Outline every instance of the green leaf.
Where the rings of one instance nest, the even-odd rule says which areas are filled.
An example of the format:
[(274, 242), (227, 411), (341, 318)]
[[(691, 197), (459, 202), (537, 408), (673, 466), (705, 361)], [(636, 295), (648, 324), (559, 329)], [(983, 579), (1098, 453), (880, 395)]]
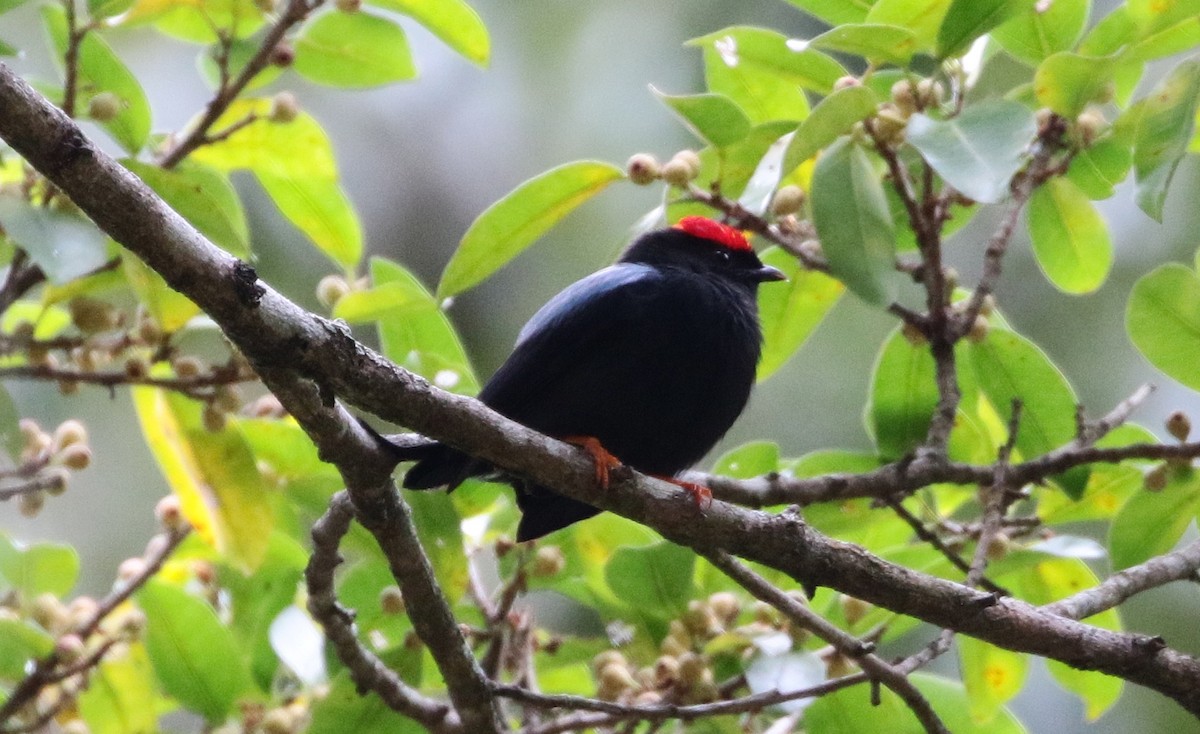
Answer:
[[(231, 39), (227, 52), (227, 73), (235, 79), (256, 55), (260, 47), (260, 39)], [(223, 51), (221, 43), (216, 43), (203, 50), (197, 57), (199, 71), (211, 89), (216, 90), (220, 85), (220, 76), (221, 72), (216, 60)], [(251, 79), (245, 88), (246, 92), (257, 90), (278, 79), (285, 69), (275, 64), (268, 64)]]
[(1066, 178), (1071, 181), (1093, 200), (1109, 199), (1115, 192), (1115, 186), (1124, 180), (1132, 163), (1132, 151), (1129, 144), (1114, 136), (1110, 136), (1077, 153), (1072, 159)]
[(26, 676), (30, 661), (46, 656), (55, 649), (55, 639), (41, 628), (26, 620), (6, 616), (0, 619), (0, 681), (18, 681)]
[(1197, 108), (1200, 104), (1200, 60), (1191, 60), (1182, 63), (1173, 70), (1168, 77), (1158, 84), (1147, 99), (1137, 127), (1134, 149), (1134, 167), (1138, 184), (1137, 203), (1142, 210), (1157, 221), (1161, 221), (1162, 211), (1168, 188), (1179, 162), (1185, 154), (1196, 127)]
[(312, 240), (319, 250), (348, 271), (354, 270), (362, 257), (363, 243), (361, 224), (352, 204), (336, 181), (290, 176), (286, 177), (264, 172), (256, 172), (258, 180), (284, 216)]
[(264, 25), (266, 18), (262, 5), (254, 0), (206, 0), (202, 3), (180, 2), (173, 0), (135, 0), (131, 10), (120, 19), (121, 25), (133, 25), (150, 22), (161, 32), (185, 41), (202, 44), (216, 43), (222, 38), (244, 39), (254, 34)]
[(1065, 117), (1073, 119), (1089, 105), (1105, 96), (1112, 89), (1113, 77), (1119, 65), (1121, 57), (1117, 54), (1101, 57), (1085, 56), (1069, 52), (1059, 52), (1045, 59), (1037, 68), (1034, 78), (1034, 92), (1038, 102)]
[(925, 441), (938, 398), (933, 359), (927, 346), (914, 346), (897, 328), (885, 341), (876, 360), (872, 373), (872, 386), (866, 411), (869, 429), (881, 457), (890, 460), (904, 456)]
[(19, 592), (24, 599), (31, 601), (41, 594), (48, 593), (61, 598), (73, 588), (78, 578), (80, 566), (78, 554), (71, 546), (48, 543), (37, 543), (27, 546), (19, 545), (0, 533), (0, 577), (12, 588)]
[(218, 432), (209, 431), (204, 425), (199, 404), (183, 396), (152, 387), (133, 387), (133, 399), (144, 436), (171, 490), (180, 500), (183, 513), (204, 542), (226, 556), (241, 569), (256, 569), (265, 556), (275, 522), (274, 498), (267, 492), (251, 451), (239, 432), (230, 425)]
[(791, 4), (832, 25), (851, 23), (859, 23), (865, 20), (874, 0), (786, 0)]
[(762, 356), (758, 366), (757, 381), (765, 380), (781, 367), (805, 342), (837, 302), (845, 287), (838, 281), (822, 273), (803, 268), (793, 256), (773, 246), (759, 255), (764, 263), (781, 269), (788, 277), (787, 283), (768, 288), (760, 288), (758, 292), (759, 315), (764, 339)]
[(931, 51), (934, 47), (939, 29), (952, 1), (950, 0), (877, 0), (866, 17), (865, 23), (898, 26), (911, 30), (915, 34), (919, 50)]
[(156, 674), (167, 692), (211, 722), (223, 721), (239, 698), (254, 691), (254, 685), (231, 631), (222, 625), (211, 605), (180, 589), (152, 579), (134, 596), (148, 619), (144, 642)]
[(121, 259), (121, 271), (134, 293), (163, 331), (168, 334), (181, 330), (194, 317), (200, 314), (201, 309), (183, 294), (171, 288), (161, 276), (138, 258), (126, 252)]
[(173, 209), (187, 220), (202, 234), (212, 242), (236, 257), (247, 259), (250, 255), (250, 241), (246, 217), (237, 194), (225, 175), (209, 167), (187, 161), (170, 170), (124, 158), (122, 165), (137, 175)]
[(969, 344), (968, 352), (977, 375), (980, 388), (1005, 423), (1011, 418), (1013, 399), (1020, 399), (1022, 406), (1016, 446), (1024, 458), (1032, 458), (1048, 452), (1070, 441), (1075, 435), (1075, 414), (1077, 399), (1066, 379), (1058, 369), (1036, 345), (1015, 333), (1004, 329), (993, 328), (982, 342)]
[(1090, 0), (1055, 0), (1047, 5), (1028, 6), (1026, 11), (1009, 19), (991, 32), (991, 38), (1012, 56), (1031, 65), (1036, 65), (1052, 54), (1073, 48), (1081, 36), (1086, 25), (1090, 9)]
[(754, 441), (732, 449), (717, 459), (712, 470), (713, 474), (739, 479), (748, 479), (779, 470), (779, 446), (773, 442), (765, 441)]
[(372, 87), (416, 78), (417, 74), (405, 32), (393, 21), (361, 10), (353, 13), (330, 10), (313, 18), (302, 27), (294, 43), (295, 57), (293, 68), (302, 76), (316, 83), (345, 88), (359, 88)]
[(1154, 33), (1144, 38), (1126, 52), (1126, 59), (1131, 63), (1148, 61), (1173, 55), (1190, 49), (1200, 43), (1200, 16), (1194, 16)]
[(487, 67), (490, 57), (490, 42), (486, 26), (476, 12), (464, 0), (440, 0), (434, 3), (423, 0), (367, 0), (368, 4), (407, 15), (411, 17), (465, 58), (480, 66)]
[(822, 149), (830, 145), (839, 137), (850, 132), (854, 124), (875, 114), (877, 103), (875, 96), (868, 88), (859, 86), (843, 88), (832, 93), (818, 104), (795, 132), (785, 154), (782, 170), (785, 175)]
[(1161, 491), (1142, 490), (1134, 493), (1117, 514), (1109, 529), (1108, 545), (1114, 570), (1127, 568), (1169, 551), (1176, 545), (1200, 509), (1200, 474), (1190, 467), (1168, 469), (1168, 482)]
[(5, 13), (22, 5), (28, 0), (0, 0), (0, 13)]
[[(807, 100), (801, 88), (791, 79), (768, 66), (754, 64), (754, 57), (745, 58), (739, 49), (739, 41), (730, 34), (702, 43), (707, 87), (710, 92), (727, 97), (745, 113), (753, 125), (776, 120), (800, 121), (809, 113)], [(782, 54), (792, 55), (784, 45), (784, 41), (780, 35), (778, 47)], [(819, 52), (810, 52), (819, 56)]]
[(218, 135), (236, 125), (244, 125), (231, 134), (213, 143), (200, 147), (190, 155), (190, 159), (204, 163), (223, 171), (244, 170), (287, 178), (310, 178), (330, 181), (338, 178), (331, 143), (318, 122), (303, 111), (288, 122), (270, 120), (271, 99), (241, 99), (233, 102), (212, 127), (214, 135)]
[[(151, 128), (151, 112), (148, 100), (138, 81), (107, 43), (94, 31), (84, 36), (78, 47), (77, 80), (77, 108), (85, 111), (89, 101), (100, 93), (115, 95), (118, 109), (110, 119), (96, 120), (127, 152), (136, 153), (145, 145)], [(65, 10), (58, 6), (43, 6), (42, 11), (47, 30), (60, 58), (67, 50), (68, 29)]]
[(985, 203), (996, 203), (1007, 195), (1011, 178), (1024, 163), (1026, 150), (1036, 133), (1036, 124), (1032, 113), (1021, 104), (996, 98), (968, 107), (959, 117), (949, 120), (939, 121), (920, 113), (914, 114), (907, 124), (907, 141), (919, 151), (944, 180), (970, 198)]
[(863, 23), (839, 25), (810, 40), (809, 45), (816, 48), (862, 56), (874, 64), (887, 63), (905, 67), (918, 47), (918, 40), (914, 31), (899, 26)]
[(1029, 660), (1026, 654), (1003, 649), (964, 635), (958, 641), (958, 648), (961, 673), (967, 696), (972, 720), (976, 722), (991, 722), (1000, 712), (1004, 704), (1020, 692), (1028, 674)]
[(966, 50), (975, 40), (1030, 6), (1025, 0), (954, 0), (947, 12), (938, 33), (937, 56), (944, 58), (956, 55)]
[(4, 197), (0, 202), (0, 224), (9, 238), (29, 255), (30, 259), (41, 268), (51, 283), (63, 284), (92, 272), (106, 264), (108, 260), (107, 236), (89, 220), (82, 217), (33, 205), (15, 197)]
[[(807, 710), (804, 718), (806, 730), (823, 734), (920, 734), (927, 731), (904, 702), (891, 689), (881, 688), (877, 706), (870, 687), (854, 686), (817, 698)], [(990, 722), (978, 722), (971, 717), (969, 700), (961, 683), (925, 673), (914, 673), (909, 678), (928, 700), (933, 709), (948, 731), (976, 734), (1027, 734), (1019, 721), (1006, 709), (1001, 709)]]
[[(432, 296), (412, 274), (396, 263), (380, 258), (373, 258), (370, 267), (374, 289), (386, 289), (396, 294), (396, 305), (380, 314), (378, 318), (381, 348), (384, 354), (400, 365), (427, 378), (440, 388), (462, 394), (474, 395), (480, 386), (456, 332)], [(339, 302), (335, 315), (339, 315), (343, 302)]]
[(605, 578), (608, 586), (614, 594), (639, 610), (663, 619), (678, 617), (686, 608), (692, 591), (695, 554), (689, 549), (664, 541), (651, 546), (617, 548), (605, 566)]
[(134, 0), (88, 0), (87, 3), (89, 13), (93, 19), (99, 19), (110, 18), (121, 14), (128, 10), (133, 4)]
[(139, 642), (124, 648), (123, 653), (118, 650), (105, 656), (104, 661), (91, 675), (88, 686), (79, 699), (79, 709), (92, 734), (157, 734), (160, 705), (162, 697), (145, 646)]
[(1154, 33), (1200, 14), (1200, 4), (1194, 0), (1128, 0), (1127, 5), (1130, 18), (1143, 34)]
[(894, 268), (894, 230), (881, 182), (864, 149), (844, 138), (828, 148), (818, 160), (814, 171), (811, 196), (812, 217), (832, 273), (857, 295), (870, 304), (883, 306), (894, 300), (899, 284)]
[(667, 95), (651, 87), (651, 91), (678, 116), (693, 133), (702, 140), (719, 148), (733, 144), (745, 138), (751, 130), (752, 122), (743, 110), (730, 98), (722, 94)]
[(360, 694), (348, 671), (342, 671), (333, 680), (328, 694), (312, 705), (312, 722), (306, 730), (307, 734), (344, 734), (349, 731), (358, 734), (423, 734), (428, 730), (413, 719), (404, 716), (390, 709), (380, 696), (364, 696)]
[(6, 452), (10, 460), (17, 462), (25, 445), (25, 440), (21, 432), (19, 423), (21, 416), (7, 387), (0, 384), (0, 449)]
[(735, 26), (691, 40), (688, 44), (703, 47), (707, 70), (718, 63), (730, 69), (741, 68), (745, 73), (776, 77), (793, 86), (811, 90), (824, 95), (831, 93), (835, 82), (847, 73), (843, 66), (827, 55), (774, 31), (748, 26)]
[(1087, 33), (1077, 48), (1079, 54), (1103, 56), (1113, 54), (1137, 39), (1138, 29), (1128, 13), (1128, 7), (1122, 3), (1093, 26)]
[(1138, 280), (1132, 288), (1126, 312), (1126, 328), (1133, 343), (1146, 359), (1159, 369), (1174, 379), (1195, 390), (1200, 390), (1200, 281), (1195, 272), (1183, 265), (1172, 263), (1160, 267)]
[(1106, 223), (1084, 192), (1067, 178), (1051, 178), (1035, 190), (1030, 200), (1027, 219), (1034, 253), (1043, 272), (1054, 286), (1067, 293), (1079, 294), (1092, 292), (1102, 285), (1111, 269), (1113, 261), (1113, 248)]
[(452, 605), (459, 599), (469, 585), (467, 561), (463, 545), (463, 535), (460, 525), (460, 518), (448, 493), (442, 492), (413, 492), (406, 494), (406, 500), (412, 509), (413, 517), (421, 543), (426, 550), (441, 588)]
[(524, 182), (513, 191), (492, 205), (472, 223), (443, 273), (437, 292), (439, 298), (454, 295), (476, 285), (508, 262), (570, 212), (624, 175), (621, 170), (609, 164), (593, 161), (580, 161), (560, 166)]

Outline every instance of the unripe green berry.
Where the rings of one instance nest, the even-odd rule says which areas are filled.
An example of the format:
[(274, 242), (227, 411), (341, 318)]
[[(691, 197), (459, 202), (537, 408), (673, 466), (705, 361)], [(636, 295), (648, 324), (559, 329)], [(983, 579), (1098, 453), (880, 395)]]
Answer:
[(291, 92), (285, 91), (280, 91), (272, 99), (269, 115), (270, 121), (276, 123), (287, 123), (293, 121), (299, 114), (300, 109), (299, 104), (295, 96)]
[(1167, 418), (1165, 422), (1165, 426), (1168, 432), (1180, 442), (1186, 441), (1190, 433), (1191, 425), (1189, 417), (1183, 412), (1178, 410), (1171, 413)]
[(380, 592), (379, 599), (380, 607), (385, 614), (392, 615), (399, 615), (404, 613), (406, 608), (404, 600), (400, 589), (396, 585), (391, 585), (383, 588)]
[(626, 165), (626, 171), (628, 178), (636, 185), (648, 185), (659, 178), (661, 171), (660, 165), (653, 155), (643, 153), (638, 153), (629, 158)]
[(702, 162), (698, 153), (690, 149), (684, 149), (677, 152), (671, 159), (678, 160), (687, 165), (693, 179), (700, 174), (702, 167)]
[(899, 111), (906, 116), (910, 115), (917, 110), (917, 97), (916, 90), (912, 82), (907, 79), (902, 79), (894, 83), (891, 89), (891, 99)]
[(793, 185), (785, 185), (777, 190), (771, 202), (771, 213), (777, 217), (794, 214), (800, 210), (805, 200), (805, 193), (800, 187)]
[(328, 308), (332, 308), (344, 297), (351, 292), (352, 288), (343, 276), (335, 274), (324, 276), (318, 283), (316, 289), (316, 294), (319, 301)]
[(661, 171), (662, 179), (672, 186), (683, 188), (687, 186), (690, 182), (695, 177), (690, 167), (684, 162), (676, 158), (674, 158), (664, 164)]
[(119, 320), (115, 309), (105, 301), (84, 296), (80, 296), (71, 300), (67, 306), (73, 323), (82, 332), (86, 334), (92, 334), (110, 330), (116, 326)]
[(112, 92), (101, 92), (90, 99), (88, 103), (87, 116), (100, 123), (112, 121), (121, 113), (123, 106), (122, 99)]

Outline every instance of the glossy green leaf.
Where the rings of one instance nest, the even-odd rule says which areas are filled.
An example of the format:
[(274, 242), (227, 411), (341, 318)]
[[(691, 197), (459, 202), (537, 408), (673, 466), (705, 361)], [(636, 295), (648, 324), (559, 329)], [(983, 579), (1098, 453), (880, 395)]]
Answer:
[(809, 48), (807, 43), (796, 41), (774, 31), (748, 26), (735, 26), (687, 42), (704, 49), (706, 68), (719, 63), (729, 68), (743, 68), (746, 74), (760, 74), (776, 77), (791, 85), (826, 95), (830, 93), (837, 79), (847, 74), (845, 68), (831, 57), (815, 49)]
[[(117, 111), (110, 119), (96, 120), (127, 152), (136, 153), (145, 145), (151, 129), (151, 110), (145, 94), (136, 78), (107, 43), (96, 32), (84, 36), (78, 47), (77, 82), (77, 110), (86, 111), (89, 101), (102, 92), (116, 97)], [(67, 50), (68, 30), (65, 9), (54, 4), (42, 7), (44, 23), (60, 58)]]
[(330, 10), (313, 18), (303, 26), (294, 42), (295, 56), (293, 67), (301, 76), (320, 84), (345, 88), (366, 88), (412, 79), (417, 76), (407, 38), (403, 30), (393, 21), (361, 10), (353, 13)]
[(1052, 178), (1036, 189), (1029, 202), (1027, 220), (1034, 253), (1043, 272), (1054, 286), (1067, 293), (1079, 294), (1092, 292), (1102, 285), (1111, 269), (1113, 261), (1113, 247), (1106, 222), (1082, 190), (1066, 178)]
[(181, 330), (193, 318), (201, 313), (201, 309), (183, 294), (171, 288), (161, 276), (136, 256), (126, 253), (121, 260), (121, 271), (138, 300), (146, 309), (163, 331), (168, 334)]
[(1128, 0), (1127, 5), (1130, 19), (1143, 34), (1153, 33), (1200, 15), (1200, 3), (1195, 0)]
[(851, 23), (859, 23), (864, 21), (873, 3), (873, 0), (786, 0), (791, 4), (832, 25)]
[(719, 94), (667, 95), (651, 87), (651, 91), (678, 116), (691, 131), (702, 140), (719, 148), (734, 144), (746, 137), (752, 127), (752, 122), (743, 110), (729, 97)]
[(1076, 50), (1081, 54), (1103, 56), (1112, 54), (1135, 41), (1139, 33), (1137, 26), (1130, 17), (1127, 5), (1121, 4), (1096, 23), (1085, 35)]
[(375, 289), (387, 289), (398, 293), (396, 305), (378, 316), (381, 349), (384, 354), (397, 363), (427, 378), (440, 388), (462, 394), (474, 395), (480, 386), (456, 332), (432, 296), (414, 276), (398, 264), (376, 257), (371, 262), (372, 281)]
[(311, 723), (306, 730), (307, 734), (344, 734), (349, 731), (358, 734), (423, 734), (428, 730), (413, 719), (404, 716), (390, 709), (380, 696), (361, 696), (348, 671), (344, 671), (333, 679), (328, 694), (313, 704)]
[(210, 432), (203, 424), (200, 405), (186, 397), (156, 388), (142, 386), (133, 388), (133, 399), (144, 436), (171, 490), (180, 500), (183, 513), (204, 542), (229, 558), (230, 562), (247, 571), (255, 569), (265, 557), (275, 520), (274, 498), (267, 492), (250, 449), (236, 429), (229, 426), (218, 432)]
[(1029, 7), (1029, 3), (1024, 0), (954, 0), (944, 18), (938, 34), (937, 55), (943, 58), (956, 55), (965, 51), (975, 40)]
[(1144, 62), (1173, 55), (1194, 48), (1200, 41), (1200, 16), (1194, 16), (1157, 31), (1144, 38), (1126, 52), (1125, 57), (1129, 62)]
[(1120, 64), (1120, 55), (1100, 57), (1086, 56), (1064, 51), (1050, 56), (1040, 63), (1034, 75), (1034, 93), (1039, 103), (1064, 116), (1073, 119), (1090, 104), (1104, 97), (1111, 89), (1114, 74)]
[(284, 216), (313, 241), (316, 246), (334, 262), (351, 271), (358, 265), (363, 253), (363, 237), (360, 221), (353, 206), (338, 183), (330, 180), (278, 175), (256, 171), (258, 180)]
[(52, 284), (63, 284), (96, 270), (106, 264), (109, 258), (107, 244), (109, 239), (91, 221), (79, 216), (32, 205), (25, 201), (14, 197), (4, 197), (0, 202), (0, 224), (9, 238), (29, 255), (30, 259), (40, 267)]
[[(708, 91), (729, 98), (748, 118), (754, 125), (776, 120), (789, 120), (797, 123), (809, 113), (807, 100), (801, 88), (791, 79), (768, 66), (756, 65), (753, 57), (744, 57), (739, 48), (739, 41), (730, 34), (699, 43), (703, 49), (706, 82)], [(784, 45), (784, 39), (779, 35), (778, 53), (793, 55)], [(807, 53), (820, 55), (816, 50)], [(758, 41), (757, 36), (749, 37)]]
[(1005, 423), (1011, 418), (1013, 399), (1019, 399), (1022, 404), (1016, 446), (1024, 458), (1032, 458), (1048, 452), (1070, 441), (1075, 435), (1075, 413), (1077, 400), (1065, 377), (1036, 345), (1012, 331), (994, 328), (983, 341), (969, 345), (968, 352), (982, 391)]
[(87, 0), (88, 11), (92, 18), (97, 19), (110, 18), (121, 14), (128, 10), (133, 4), (134, 0)]
[(897, 328), (885, 341), (872, 370), (871, 389), (866, 411), (869, 429), (881, 457), (890, 460), (904, 456), (925, 441), (938, 399), (933, 359), (926, 345), (913, 345)]
[(139, 642), (109, 654), (90, 676), (89, 684), (78, 700), (80, 714), (93, 734), (157, 734), (160, 730), (158, 726), (159, 703), (162, 697), (145, 645)]
[(1117, 570), (1133, 566), (1170, 550), (1176, 545), (1200, 509), (1200, 474), (1190, 467), (1168, 470), (1167, 486), (1157, 492), (1146, 490), (1135, 492), (1116, 515), (1109, 530), (1108, 544), (1113, 567)]
[(24, 678), (32, 660), (46, 656), (55, 649), (55, 638), (30, 621), (7, 616), (0, 619), (0, 681), (17, 681)]
[(781, 367), (805, 342), (837, 302), (845, 287), (838, 281), (822, 273), (802, 268), (794, 257), (774, 246), (760, 254), (763, 263), (782, 269), (788, 277), (787, 282), (759, 288), (758, 295), (759, 314), (764, 337), (763, 352), (758, 366), (757, 379), (763, 381)]
[(1160, 267), (1138, 280), (1131, 291), (1126, 313), (1126, 328), (1133, 343), (1146, 359), (1169, 376), (1193, 389), (1200, 390), (1200, 280), (1194, 271), (1182, 265), (1172, 263)]
[(15, 466), (25, 445), (25, 439), (21, 432), (19, 424), (21, 415), (7, 387), (0, 384), (0, 450), (4, 451)]
[(779, 470), (779, 448), (776, 443), (768, 441), (753, 441), (730, 450), (717, 459), (712, 470), (713, 474), (739, 479), (748, 479)]
[(877, 0), (864, 20), (868, 24), (879, 24), (903, 27), (914, 32), (919, 50), (931, 51), (934, 47), (940, 26), (951, 4), (951, 0)]
[(1179, 162), (1186, 152), (1196, 127), (1197, 110), (1200, 105), (1200, 60), (1189, 60), (1176, 67), (1167, 78), (1158, 84), (1147, 99), (1137, 127), (1134, 149), (1134, 166), (1138, 184), (1137, 197), (1138, 206), (1155, 220), (1160, 221), (1168, 188)]
[(918, 150), (943, 179), (970, 198), (985, 203), (996, 203), (1007, 195), (1011, 178), (1024, 163), (1026, 150), (1036, 133), (1036, 125), (1032, 113), (1020, 103), (997, 99), (970, 106), (957, 118), (941, 121), (917, 112), (909, 119), (906, 140)]
[(236, 125), (243, 125), (233, 133), (211, 144), (200, 147), (190, 155), (190, 159), (204, 163), (223, 171), (250, 170), (256, 173), (288, 178), (303, 178), (337, 180), (337, 171), (331, 144), (327, 136), (315, 119), (303, 112), (288, 122), (270, 120), (271, 99), (242, 99), (233, 102), (212, 127), (214, 134), (218, 135)]
[(173, 209), (187, 220), (202, 234), (212, 242), (236, 257), (247, 259), (250, 254), (250, 240), (246, 217), (239, 198), (226, 176), (212, 168), (187, 161), (171, 170), (126, 159), (120, 163), (139, 177)]
[(918, 39), (915, 33), (907, 28), (893, 25), (870, 24), (864, 23), (838, 25), (810, 40), (808, 44), (815, 48), (861, 56), (874, 63), (886, 63), (905, 67), (918, 48)]
[(165, 691), (212, 722), (221, 721), (232, 711), (239, 698), (254, 692), (254, 686), (232, 632), (222, 625), (212, 607), (206, 602), (180, 589), (152, 579), (134, 597), (148, 618), (144, 642), (155, 672)]
[(74, 587), (79, 575), (80, 561), (77, 552), (70, 546), (50, 543), (37, 543), (26, 546), (17, 544), (0, 533), (0, 578), (11, 588), (21, 593), (23, 598), (31, 601), (45, 592), (61, 598)]
[(957, 642), (961, 675), (967, 696), (971, 718), (976, 722), (991, 722), (1002, 709), (1003, 705), (1012, 699), (1023, 688), (1028, 672), (1029, 660), (1026, 654), (1003, 649), (968, 636), (963, 636)]
[(201, 44), (217, 43), (223, 37), (244, 39), (256, 33), (264, 24), (266, 20), (263, 4), (250, 0), (206, 0), (202, 3), (182, 2), (175, 0), (135, 0), (131, 10), (120, 19), (123, 26), (152, 22), (158, 31), (185, 41)]
[(857, 295), (870, 304), (883, 306), (895, 299), (899, 278), (894, 270), (894, 232), (881, 181), (866, 152), (859, 146), (844, 138), (828, 148), (818, 160), (814, 171), (811, 196), (812, 217), (832, 273)]
[[(826, 734), (922, 734), (927, 731), (903, 701), (887, 687), (880, 690), (878, 706), (872, 700), (873, 692), (868, 686), (853, 686), (819, 698), (804, 712), (806, 730)], [(978, 722), (971, 717), (969, 701), (964, 688), (960, 683), (925, 673), (914, 673), (909, 678), (927, 699), (935, 712), (948, 731), (976, 734), (1027, 734), (1020, 722), (1006, 709), (1001, 709), (990, 722)]]
[(782, 169), (785, 175), (821, 150), (834, 142), (837, 138), (850, 132), (854, 124), (875, 114), (877, 106), (875, 95), (866, 87), (845, 87), (832, 93), (816, 105), (792, 137), (785, 155)]
[[(1075, 694), (1085, 705), (1084, 718), (1089, 722), (1093, 722), (1109, 710), (1120, 699), (1125, 683), (1121, 678), (1096, 671), (1082, 670), (1053, 659), (1046, 660), (1047, 668), (1057, 683), (1065, 689)], [(1090, 623), (1096, 623), (1094, 618)]]
[(1090, 0), (1056, 0), (1044, 5), (1030, 6), (1023, 12), (1009, 19), (991, 32), (991, 38), (1012, 56), (1031, 65), (1036, 65), (1052, 54), (1073, 48), (1081, 36), (1086, 25), (1091, 5)]
[(442, 492), (412, 492), (405, 497), (411, 508), (419, 539), (429, 556), (441, 589), (452, 605), (459, 599), (469, 586), (468, 570), (459, 516), (448, 493)]
[(1110, 198), (1115, 192), (1115, 186), (1124, 180), (1132, 164), (1132, 151), (1128, 143), (1114, 136), (1110, 136), (1079, 152), (1072, 158), (1066, 178), (1072, 182), (1092, 200), (1100, 200)]
[(666, 619), (677, 617), (685, 610), (692, 591), (695, 553), (687, 548), (665, 541), (650, 546), (617, 548), (605, 566), (605, 579), (613, 594), (641, 611)]
[(423, 0), (368, 0), (368, 4), (407, 15), (411, 17), (465, 58), (480, 66), (487, 66), (490, 56), (490, 41), (486, 26), (476, 12), (464, 0), (440, 0), (434, 3)]
[(472, 223), (443, 273), (437, 292), (439, 298), (454, 295), (476, 285), (504, 265), (574, 209), (624, 175), (621, 170), (609, 164), (593, 161), (580, 161), (560, 166), (524, 182), (513, 191), (492, 205)]

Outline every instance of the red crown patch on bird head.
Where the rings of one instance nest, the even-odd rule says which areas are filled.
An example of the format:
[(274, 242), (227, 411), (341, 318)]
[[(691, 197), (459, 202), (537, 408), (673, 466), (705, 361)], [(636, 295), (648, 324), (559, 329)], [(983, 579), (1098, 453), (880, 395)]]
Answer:
[(715, 242), (735, 251), (748, 251), (752, 249), (745, 235), (739, 230), (730, 226), (702, 216), (691, 215), (683, 218), (673, 227), (691, 235)]

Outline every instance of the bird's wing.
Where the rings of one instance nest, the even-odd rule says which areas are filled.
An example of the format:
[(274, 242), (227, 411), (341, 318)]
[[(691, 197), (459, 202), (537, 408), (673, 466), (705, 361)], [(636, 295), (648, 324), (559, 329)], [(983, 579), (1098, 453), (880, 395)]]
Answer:
[(653, 313), (649, 305), (660, 293), (662, 274), (648, 266), (624, 263), (608, 267), (569, 286), (541, 308), (522, 329), (512, 353), (481, 392), (480, 399), (498, 411), (536, 428), (551, 430), (550, 426), (538, 425), (537, 412), (563, 385), (564, 378), (576, 378), (580, 371), (594, 368), (609, 356), (618, 357), (622, 351), (621, 346), (632, 339), (638, 322), (644, 322)]

